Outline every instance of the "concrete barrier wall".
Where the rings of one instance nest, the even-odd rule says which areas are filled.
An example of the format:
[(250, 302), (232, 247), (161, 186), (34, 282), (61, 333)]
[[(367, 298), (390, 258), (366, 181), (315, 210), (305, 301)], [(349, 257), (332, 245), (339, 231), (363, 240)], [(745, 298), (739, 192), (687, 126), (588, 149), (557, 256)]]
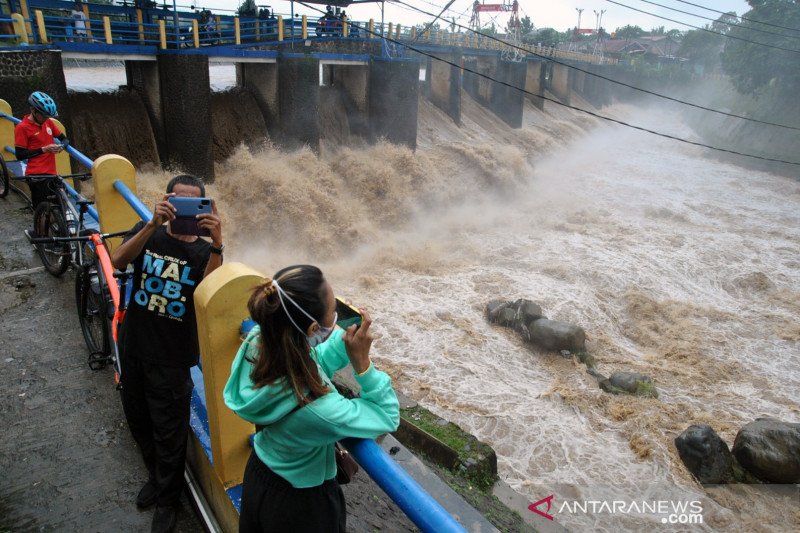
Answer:
[(562, 102), (566, 104), (570, 104), (570, 70), (566, 65), (554, 63), (551, 63), (552, 67), (552, 73), (549, 86), (551, 92)]
[(210, 109), (211, 105), (208, 60), (206, 56), (192, 55), (162, 54), (157, 56), (160, 83), (162, 108), (166, 141), (167, 162), (176, 167), (210, 182), (214, 180), (213, 153), (213, 138)]
[(163, 112), (161, 98), (161, 88), (158, 63), (151, 61), (125, 61), (127, 84), (139, 94), (145, 106), (153, 132), (159, 157), (161, 161), (167, 160), (167, 146)]
[(237, 85), (247, 89), (253, 94), (258, 105), (271, 138), (277, 136), (279, 130), (278, 67), (276, 63), (236, 63), (236, 75)]
[(315, 152), (319, 152), (320, 132), (319, 107), (320, 103), (319, 68), (319, 60), (311, 57), (301, 58), (278, 58), (278, 94), (279, 104), (280, 142), (287, 147), (292, 148), (306, 144), (312, 148)]
[(501, 61), (497, 62), (496, 79), (502, 83), (493, 83), (490, 101), (490, 107), (492, 111), (512, 128), (521, 128), (524, 105), (524, 90), (527, 74), (527, 62)]
[(544, 99), (540, 97), (544, 95), (545, 75), (545, 68), (546, 63), (542, 60), (538, 59), (528, 61), (525, 84), (525, 89), (527, 92), (527, 98), (538, 108), (544, 110)]
[(52, 97), (56, 102), (59, 112), (59, 118), (68, 130), (73, 129), (68, 102), (66, 84), (62, 64), (60, 51), (42, 50), (32, 50), (30, 51), (5, 51), (0, 54), (0, 97), (7, 101), (11, 108), (14, 115), (20, 118), (29, 112), (30, 107), (27, 103), (28, 96), (35, 91), (43, 91)]
[(372, 142), (380, 138), (385, 138), (392, 143), (403, 144), (416, 149), (419, 78), (419, 64), (418, 60), (387, 60), (373, 58), (370, 63), (369, 95), (370, 138)]
[(428, 98), (435, 105), (447, 113), (456, 123), (460, 125), (461, 111), (461, 77), (460, 68), (451, 64), (459, 65), (462, 59), (459, 53), (452, 54), (437, 54), (438, 57), (452, 64), (432, 59), (428, 63), (426, 80), (428, 84)]
[(333, 86), (341, 91), (346, 114), (348, 120), (350, 133), (367, 138), (369, 137), (369, 67), (360, 65), (333, 65)]

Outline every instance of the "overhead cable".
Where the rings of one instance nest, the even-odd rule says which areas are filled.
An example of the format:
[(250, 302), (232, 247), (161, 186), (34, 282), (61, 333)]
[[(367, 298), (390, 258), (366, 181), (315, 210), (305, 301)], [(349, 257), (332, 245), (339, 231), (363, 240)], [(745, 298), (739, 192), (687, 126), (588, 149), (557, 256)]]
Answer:
[[(495, 36), (458, 24), (455, 25), (458, 27), (474, 33), (485, 38), (501, 43), (506, 46), (513, 48), (534, 56), (548, 60), (579, 72), (599, 78), (609, 82), (670, 101), (698, 109), (743, 120), (775, 127), (798, 131), (800, 131), (800, 127), (793, 126), (757, 119), (715, 109), (679, 99), (660, 93), (632, 85), (558, 60), (551, 57), (541, 55), (519, 46), (507, 42)], [(407, 3), (402, 0), (393, 0), (395, 3), (403, 5), (415, 11), (432, 16), (434, 15)]]
[[(671, 7), (648, 0), (639, 0), (642, 2), (680, 13), (715, 22), (719, 22), (724, 24), (733, 25), (733, 24), (723, 22), (718, 19), (714, 19), (712, 18)], [(741, 26), (737, 26), (750, 31), (754, 31), (767, 34), (785, 38), (800, 38), (800, 36), (791, 35), (787, 35), (784, 33), (779, 33), (767, 30), (749, 27), (745, 28)], [(738, 18), (735, 14), (730, 16)]]
[[(472, 74), (523, 93), (594, 117), (603, 120), (672, 140), (712, 150), (760, 160), (774, 162), (796, 166), (800, 166), (800, 162), (791, 161), (745, 153), (734, 150), (718, 147), (686, 139), (639, 126), (592, 111), (566, 104), (548, 96), (536, 94), (485, 74), (436, 56), (413, 46), (371, 30), (366, 26), (348, 22), (366, 34), (370, 34), (401, 47), (404, 47), (418, 54), (443, 63)], [(308, 6), (321, 13), (325, 13), (320, 9)]]
[(783, 47), (755, 41), (732, 35), (719, 32), (666, 17), (665, 17), (618, 2), (614, 0), (606, 0), (607, 2), (641, 13), (696, 29), (706, 32), (722, 36), (726, 38), (742, 41), (757, 45), (784, 51), (800, 54), (800, 50)]
[[(782, 26), (777, 24), (760, 21), (740, 15), (737, 15), (737, 18), (746, 21), (773, 27), (792, 31), (800, 32), (800, 29), (786, 26)], [(683, 0), (676, 0), (678, 2), (721, 14), (728, 14), (728, 13), (690, 2)]]

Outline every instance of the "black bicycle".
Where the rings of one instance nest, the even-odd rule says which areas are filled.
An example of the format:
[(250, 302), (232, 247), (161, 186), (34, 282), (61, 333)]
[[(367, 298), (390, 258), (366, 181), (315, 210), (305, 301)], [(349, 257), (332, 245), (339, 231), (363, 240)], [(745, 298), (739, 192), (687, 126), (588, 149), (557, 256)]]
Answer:
[(0, 198), (5, 198), (8, 194), (10, 190), (11, 186), (10, 181), (10, 173), (8, 168), (3, 158), (0, 156)]
[[(118, 330), (125, 312), (125, 293), (131, 273), (114, 271), (105, 241), (109, 238), (123, 235), (128, 232), (106, 233), (102, 234), (92, 230), (84, 230), (83, 235), (64, 237), (53, 236), (47, 237), (32, 237), (31, 242), (35, 245), (76, 245), (78, 259), (75, 282), (75, 296), (81, 330), (90, 353), (87, 362), (91, 370), (99, 370), (111, 363), (114, 368), (117, 387), (121, 387), (121, 366), (117, 344)], [(91, 201), (80, 202), (79, 216), (81, 220)]]
[[(35, 247), (45, 268), (51, 274), (59, 278), (72, 264), (81, 266), (80, 248), (75, 241), (63, 240), (64, 238), (80, 236), (85, 230), (83, 223), (84, 206), (93, 203), (86, 200), (77, 200), (73, 206), (66, 189), (65, 179), (70, 178), (80, 181), (86, 181), (92, 178), (90, 173), (66, 175), (40, 175), (14, 176), (13, 179), (33, 183), (47, 183), (51, 193), (46, 200), (33, 207), (31, 199), (24, 195), (29, 204), (34, 210), (34, 229), (37, 235), (32, 235), (26, 229), (26, 235)], [(58, 237), (62, 240), (32, 242), (33, 237)]]

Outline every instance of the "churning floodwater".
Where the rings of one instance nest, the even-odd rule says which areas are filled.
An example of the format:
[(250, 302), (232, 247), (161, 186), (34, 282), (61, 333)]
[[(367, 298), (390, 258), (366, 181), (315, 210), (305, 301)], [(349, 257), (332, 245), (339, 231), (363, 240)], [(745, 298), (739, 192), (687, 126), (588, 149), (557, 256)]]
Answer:
[[(674, 530), (787, 531), (800, 527), (797, 497), (761, 488), (705, 489), (694, 482), (678, 457), (672, 440), (691, 424), (709, 423), (731, 447), (739, 427), (762, 415), (798, 422), (797, 392), (800, 380), (800, 182), (718, 161), (701, 149), (617, 126), (604, 125), (549, 104), (545, 114), (526, 104), (524, 128), (513, 131), (465, 96), (463, 125), (457, 128), (444, 114), (421, 100), (418, 151), (385, 144), (356, 147), (324, 147), (319, 157), (306, 149), (288, 153), (269, 147), (256, 151), (241, 147), (232, 158), (217, 166), (217, 181), (208, 188), (223, 212), (229, 260), (243, 261), (267, 275), (290, 263), (312, 262), (322, 266), (338, 294), (369, 308), (375, 320), (374, 361), (392, 375), (397, 389), (491, 444), (498, 454), (500, 476), (533, 502), (552, 495), (556, 521), (573, 530), (612, 531)], [(581, 325), (600, 372), (633, 371), (652, 375), (661, 396), (656, 400), (603, 393), (581, 363), (527, 346), (514, 331), (488, 324), (482, 311), (491, 299), (538, 301), (548, 317)], [(558, 512), (564, 501), (701, 501), (703, 525), (664, 526), (658, 513)], [(620, 106), (602, 111), (682, 137), (695, 136), (674, 113)], [(157, 197), (168, 175), (165, 171), (140, 174), (140, 190), (149, 204)]]

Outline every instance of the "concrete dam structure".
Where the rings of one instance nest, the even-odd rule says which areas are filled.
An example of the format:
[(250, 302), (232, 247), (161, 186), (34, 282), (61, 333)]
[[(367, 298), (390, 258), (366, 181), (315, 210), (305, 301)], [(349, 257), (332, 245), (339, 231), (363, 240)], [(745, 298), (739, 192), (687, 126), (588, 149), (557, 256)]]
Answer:
[[(519, 61), (504, 60), (499, 51), (443, 45), (421, 46), (418, 53), (406, 49), (401, 57), (386, 57), (379, 39), (306, 41), (300, 53), (296, 43), (272, 43), (249, 48), (248, 57), (227, 57), (223, 60), (235, 63), (237, 88), (226, 98), (212, 92), (209, 81), (209, 64), (224, 58), (165, 49), (151, 56), (107, 56), (124, 61), (127, 84), (115, 95), (102, 96), (105, 105), (98, 105), (100, 97), (67, 93), (62, 61), (71, 54), (57, 49), (16, 49), (0, 54), (0, 85), (15, 114), (26, 112), (25, 100), (32, 88), (43, 90), (60, 102), (63, 122), (89, 154), (120, 153), (136, 163), (154, 162), (214, 180), (214, 161), (221, 162), (240, 142), (253, 143), (260, 138), (290, 149), (305, 145), (318, 152), (322, 139), (336, 144), (339, 139), (324, 130), (333, 126), (372, 144), (380, 139), (415, 149), (417, 140), (417, 111), (419, 96), (425, 97), (459, 124), (464, 92), (494, 113), (512, 128), (520, 128), (525, 97), (542, 110), (548, 97), (567, 104), (575, 92), (599, 108), (610, 101), (608, 82), (585, 73), (614, 67), (583, 64), (577, 71), (564, 62), (531, 55)], [(99, 116), (105, 106), (111, 116)], [(76, 129), (72, 122), (77, 120), (84, 127)], [(240, 119), (224, 124), (231, 115)]]

